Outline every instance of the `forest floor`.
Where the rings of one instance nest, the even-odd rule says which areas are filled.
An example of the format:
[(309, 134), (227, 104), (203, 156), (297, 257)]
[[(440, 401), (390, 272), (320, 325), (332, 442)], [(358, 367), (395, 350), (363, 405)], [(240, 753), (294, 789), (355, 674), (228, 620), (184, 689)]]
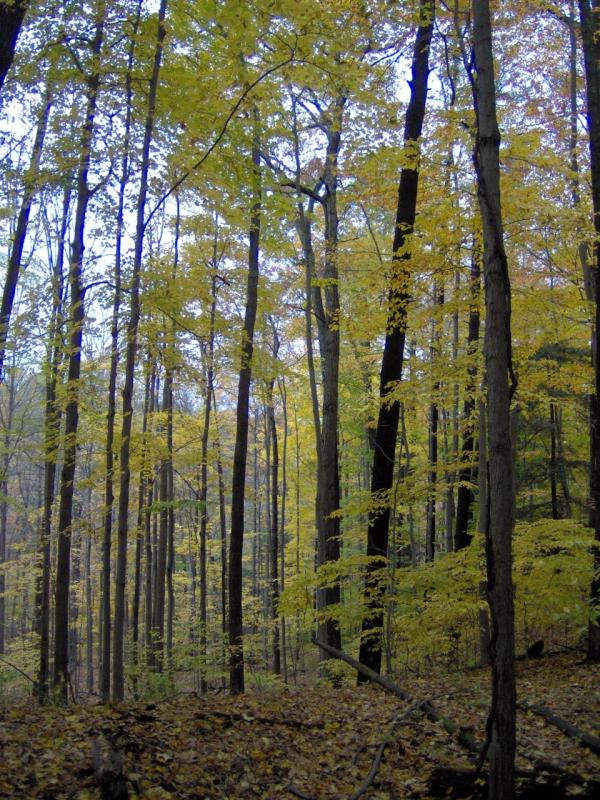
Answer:
[[(472, 769), (475, 758), (438, 724), (431, 723), (415, 704), (398, 700), (378, 688), (349, 686), (286, 689), (229, 697), (224, 693), (202, 697), (184, 693), (159, 702), (39, 708), (28, 702), (2, 709), (0, 720), (0, 797), (91, 800), (97, 798), (185, 798), (210, 799), (247, 798), (327, 800), (362, 797), (366, 800), (450, 796), (451, 791), (442, 788), (437, 794), (430, 784), (431, 774), (449, 769)], [(600, 667), (580, 663), (580, 653), (518, 662), (519, 699), (541, 705), (589, 734), (600, 734)], [(517, 769), (536, 773), (539, 779), (568, 774), (567, 785), (525, 797), (593, 796), (600, 787), (600, 758), (534, 713), (519, 711)], [(485, 669), (402, 680), (402, 688), (416, 698), (427, 699), (464, 731), (483, 741), (489, 698), (489, 673)]]

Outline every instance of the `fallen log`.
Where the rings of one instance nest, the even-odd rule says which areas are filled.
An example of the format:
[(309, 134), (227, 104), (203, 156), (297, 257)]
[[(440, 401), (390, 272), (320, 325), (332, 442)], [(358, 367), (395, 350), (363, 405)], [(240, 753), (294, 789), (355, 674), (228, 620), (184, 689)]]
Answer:
[[(415, 699), (388, 677), (382, 676), (341, 651), (312, 637), (312, 641), (325, 652), (337, 659), (344, 661), (371, 682), (381, 686), (391, 693), (403, 700), (410, 703), (418, 702)], [(452, 720), (446, 717), (434, 707), (431, 701), (423, 700), (419, 702), (419, 707), (430, 721), (443, 727), (446, 732), (455, 737), (470, 752), (480, 754), (483, 744), (478, 742), (467, 729), (462, 727)]]
[(524, 711), (533, 713), (542, 717), (548, 722), (556, 727), (579, 744), (589, 749), (596, 754), (600, 756), (600, 738), (585, 732), (555, 714), (545, 707), (524, 700), (517, 703), (517, 707)]

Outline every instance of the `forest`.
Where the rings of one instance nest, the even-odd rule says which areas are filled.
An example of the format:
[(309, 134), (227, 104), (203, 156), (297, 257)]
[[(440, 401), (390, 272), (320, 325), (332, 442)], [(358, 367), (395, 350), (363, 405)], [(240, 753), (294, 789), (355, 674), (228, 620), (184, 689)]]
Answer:
[(0, 0), (0, 679), (0, 797), (93, 798), (521, 798), (597, 797), (600, 790), (600, 279), (600, 0)]

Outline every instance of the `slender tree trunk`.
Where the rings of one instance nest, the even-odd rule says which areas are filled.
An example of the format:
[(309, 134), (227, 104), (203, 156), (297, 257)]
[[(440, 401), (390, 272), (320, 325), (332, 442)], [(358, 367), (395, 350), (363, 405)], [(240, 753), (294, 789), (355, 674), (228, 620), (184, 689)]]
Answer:
[(221, 557), (221, 602), (223, 647), (225, 647), (225, 643), (227, 632), (227, 540), (226, 517), (226, 506), (223, 471), (221, 456), (220, 437), (217, 410), (216, 398), (213, 385), (214, 429), (214, 436), (216, 453), (219, 502), (220, 535)]
[[(283, 422), (282, 465), (281, 495), (280, 550), (280, 585), (282, 594), (285, 589), (285, 556), (286, 534), (286, 511), (287, 489), (287, 461), (288, 439), (288, 423), (287, 394), (284, 376), (278, 382), (282, 406)], [(287, 684), (288, 680), (287, 645), (287, 629), (285, 616), (281, 614), (281, 644), (283, 681)]]
[[(0, 378), (3, 373), (6, 346), (9, 334), (10, 322), (27, 233), (32, 204), (38, 187), (40, 164), (45, 137), (52, 103), (49, 85), (47, 85), (41, 107), (29, 167), (25, 174), (24, 190), (18, 215), (7, 268), (0, 310)], [(0, 21), (2, 15), (4, 6), (0, 6)]]
[(103, 0), (98, 3), (96, 29), (92, 45), (93, 71), (87, 80), (87, 105), (81, 143), (81, 152), (77, 180), (77, 201), (69, 273), (70, 302), (69, 321), (69, 349), (67, 385), (68, 398), (65, 413), (65, 444), (61, 476), (58, 527), (58, 547), (56, 571), (54, 665), (53, 683), (64, 703), (67, 699), (69, 636), (69, 609), (71, 536), (79, 411), (79, 385), (84, 314), (84, 291), (82, 281), (82, 272), (86, 215), (90, 196), (88, 181), (100, 78), (98, 59), (103, 41), (105, 4)]
[(57, 401), (57, 389), (63, 356), (60, 335), (63, 319), (63, 311), (65, 282), (63, 273), (65, 248), (71, 199), (71, 191), (68, 187), (63, 194), (63, 203), (56, 258), (54, 265), (52, 279), (52, 309), (49, 327), (49, 343), (44, 372), (45, 376), (44, 439), (44, 496), (42, 525), (40, 545), (41, 559), (41, 571), (38, 600), (39, 610), (38, 630), (40, 638), (40, 654), (37, 681), (37, 692), (40, 703), (46, 702), (48, 698), (50, 671), (50, 606), (52, 511), (54, 503), (56, 472), (60, 430), (61, 411)]
[(470, 287), (470, 302), (467, 350), (470, 359), (465, 399), (463, 409), (463, 441), (459, 479), (455, 528), (454, 549), (458, 551), (468, 546), (473, 538), (468, 531), (469, 522), (473, 500), (473, 491), (469, 484), (472, 479), (472, 464), (475, 436), (475, 397), (477, 386), (477, 368), (476, 359), (479, 341), (480, 317), (479, 309), (480, 281), (479, 250), (474, 244), (471, 262)]
[(111, 603), (110, 599), (112, 530), (114, 498), (114, 437), (116, 406), (116, 389), (119, 354), (118, 345), (121, 297), (122, 261), (122, 248), (124, 228), (124, 216), (125, 194), (129, 176), (129, 153), (132, 116), (132, 74), (135, 43), (141, 12), (141, 0), (139, 0), (129, 48), (125, 92), (126, 111), (116, 220), (116, 238), (114, 276), (114, 295), (111, 325), (111, 351), (109, 377), (106, 442), (105, 447), (105, 483), (102, 564), (102, 596), (103, 612), (101, 682), (100, 691), (103, 701), (107, 702), (110, 696)]
[(242, 594), (242, 566), (244, 523), (244, 506), (248, 436), (248, 419), (255, 323), (258, 301), (259, 257), (262, 193), (260, 163), (260, 122), (257, 108), (254, 112), (254, 129), (252, 151), (253, 179), (253, 201), (250, 219), (247, 296), (242, 341), (236, 419), (236, 433), (232, 485), (232, 501), (228, 585), (229, 610), (228, 625), (230, 652), (230, 691), (234, 694), (244, 693), (244, 676)]
[(476, 73), (472, 76), (477, 128), (474, 162), (477, 176), (479, 205), (482, 219), (486, 318), (484, 346), (487, 389), (489, 464), (489, 524), (486, 534), (487, 590), (491, 613), (492, 706), (488, 723), (488, 734), (491, 740), (490, 757), (489, 794), (491, 800), (510, 800), (514, 795), (514, 777), (516, 702), (514, 650), (514, 608), (512, 574), (512, 538), (514, 510), (513, 455), (511, 445), (510, 402), (515, 383), (511, 362), (510, 301), (510, 286), (501, 212), (499, 155), (500, 135), (497, 123), (491, 25), (489, 0), (473, 0), (473, 48)]
[[(387, 557), (390, 516), (390, 493), (393, 483), (400, 405), (398, 400), (389, 401), (388, 395), (402, 375), (410, 284), (410, 243), (415, 219), (419, 176), (418, 160), (401, 171), (393, 248), (392, 273), (388, 301), (388, 320), (380, 376), (380, 404), (377, 423), (371, 485), (371, 494), (377, 505), (377, 510), (370, 511), (368, 525), (367, 554), (371, 560), (365, 583), (365, 592), (369, 610), (363, 622), (359, 660), (377, 672), (381, 670), (382, 638), (384, 611), (383, 585), (378, 576), (383, 560)], [(407, 147), (415, 148), (422, 131), (426, 102), (429, 71), (429, 53), (435, 10), (435, 0), (421, 0), (420, 17), (413, 54), (412, 67), (411, 95), (406, 114), (404, 138)], [(381, 511), (381, 501), (385, 504)]]
[(130, 299), (130, 316), (127, 328), (127, 338), (123, 395), (121, 442), (120, 453), (120, 491), (119, 500), (113, 646), (113, 683), (112, 696), (115, 701), (122, 700), (124, 695), (123, 648), (124, 640), (125, 596), (129, 516), (130, 468), (130, 456), (133, 415), (133, 392), (138, 330), (140, 314), (140, 284), (145, 227), (145, 211), (148, 188), (148, 177), (150, 165), (150, 150), (154, 129), (156, 100), (165, 34), (165, 21), (167, 0), (160, 1), (153, 68), (150, 81), (140, 168), (140, 181), (136, 212), (136, 229)]
[[(272, 672), (281, 675), (281, 656), (278, 607), (279, 601), (279, 496), (279, 452), (276, 421), (274, 405), (274, 379), (270, 379), (267, 386), (266, 410), (271, 450), (271, 474), (270, 489), (271, 493), (270, 536), (270, 609), (272, 616), (272, 630), (273, 634), (272, 649)], [(273, 324), (273, 359), (276, 364), (280, 342)]]
[(8, 505), (8, 478), (11, 459), (11, 434), (15, 405), (15, 383), (16, 379), (13, 358), (13, 368), (10, 372), (8, 384), (8, 391), (6, 415), (3, 421), (5, 429), (3, 440), (3, 449), (2, 464), (0, 476), (0, 655), (4, 655), (6, 651), (6, 577), (5, 573), (7, 557), (7, 527)]
[[(207, 691), (206, 671), (207, 655), (207, 575), (208, 481), (208, 449), (210, 429), (211, 406), (214, 389), (214, 349), (216, 306), (216, 287), (217, 275), (213, 274), (211, 284), (211, 303), (208, 348), (206, 363), (206, 381), (204, 401), (204, 419), (201, 444), (200, 516), (200, 542), (199, 565), (200, 593), (200, 624), (199, 653), (201, 665), (201, 674), (200, 689), (203, 694)], [(216, 269), (216, 240), (213, 252), (213, 268)]]
[[(590, 620), (588, 632), (588, 658), (593, 661), (600, 661), (600, 455), (600, 359), (598, 355), (598, 332), (600, 328), (600, 281), (596, 275), (593, 285), (595, 316), (592, 332), (592, 358), (595, 376), (594, 389), (590, 399), (590, 515), (594, 530), (594, 577), (591, 584), (590, 597)], [(587, 112), (591, 167), (592, 197), (595, 229), (597, 237), (594, 243), (593, 261), (596, 274), (600, 267), (600, 171), (600, 68), (598, 63), (600, 55), (600, 3), (596, 0), (579, 0), (579, 6), (582, 34), (587, 96)]]

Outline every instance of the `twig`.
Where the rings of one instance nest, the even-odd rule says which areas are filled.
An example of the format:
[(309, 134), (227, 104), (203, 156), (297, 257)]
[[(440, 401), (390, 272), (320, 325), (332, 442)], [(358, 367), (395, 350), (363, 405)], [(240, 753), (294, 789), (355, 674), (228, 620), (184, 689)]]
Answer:
[(36, 681), (29, 675), (22, 670), (14, 664), (2, 657), (0, 657), (0, 661), (4, 663), (19, 673), (33, 684), (35, 685)]
[(399, 710), (394, 717), (391, 722), (386, 735), (378, 747), (369, 772), (357, 790), (351, 795), (350, 800), (357, 800), (365, 793), (372, 783), (378, 770), (386, 747), (390, 740), (395, 727), (401, 722), (417, 710), (423, 705), (423, 701), (417, 700), (411, 704), (411, 706), (403, 711)]
[(311, 796), (304, 793), (293, 785), (289, 783), (286, 790), (297, 797), (301, 798), (301, 800), (314, 800)]

